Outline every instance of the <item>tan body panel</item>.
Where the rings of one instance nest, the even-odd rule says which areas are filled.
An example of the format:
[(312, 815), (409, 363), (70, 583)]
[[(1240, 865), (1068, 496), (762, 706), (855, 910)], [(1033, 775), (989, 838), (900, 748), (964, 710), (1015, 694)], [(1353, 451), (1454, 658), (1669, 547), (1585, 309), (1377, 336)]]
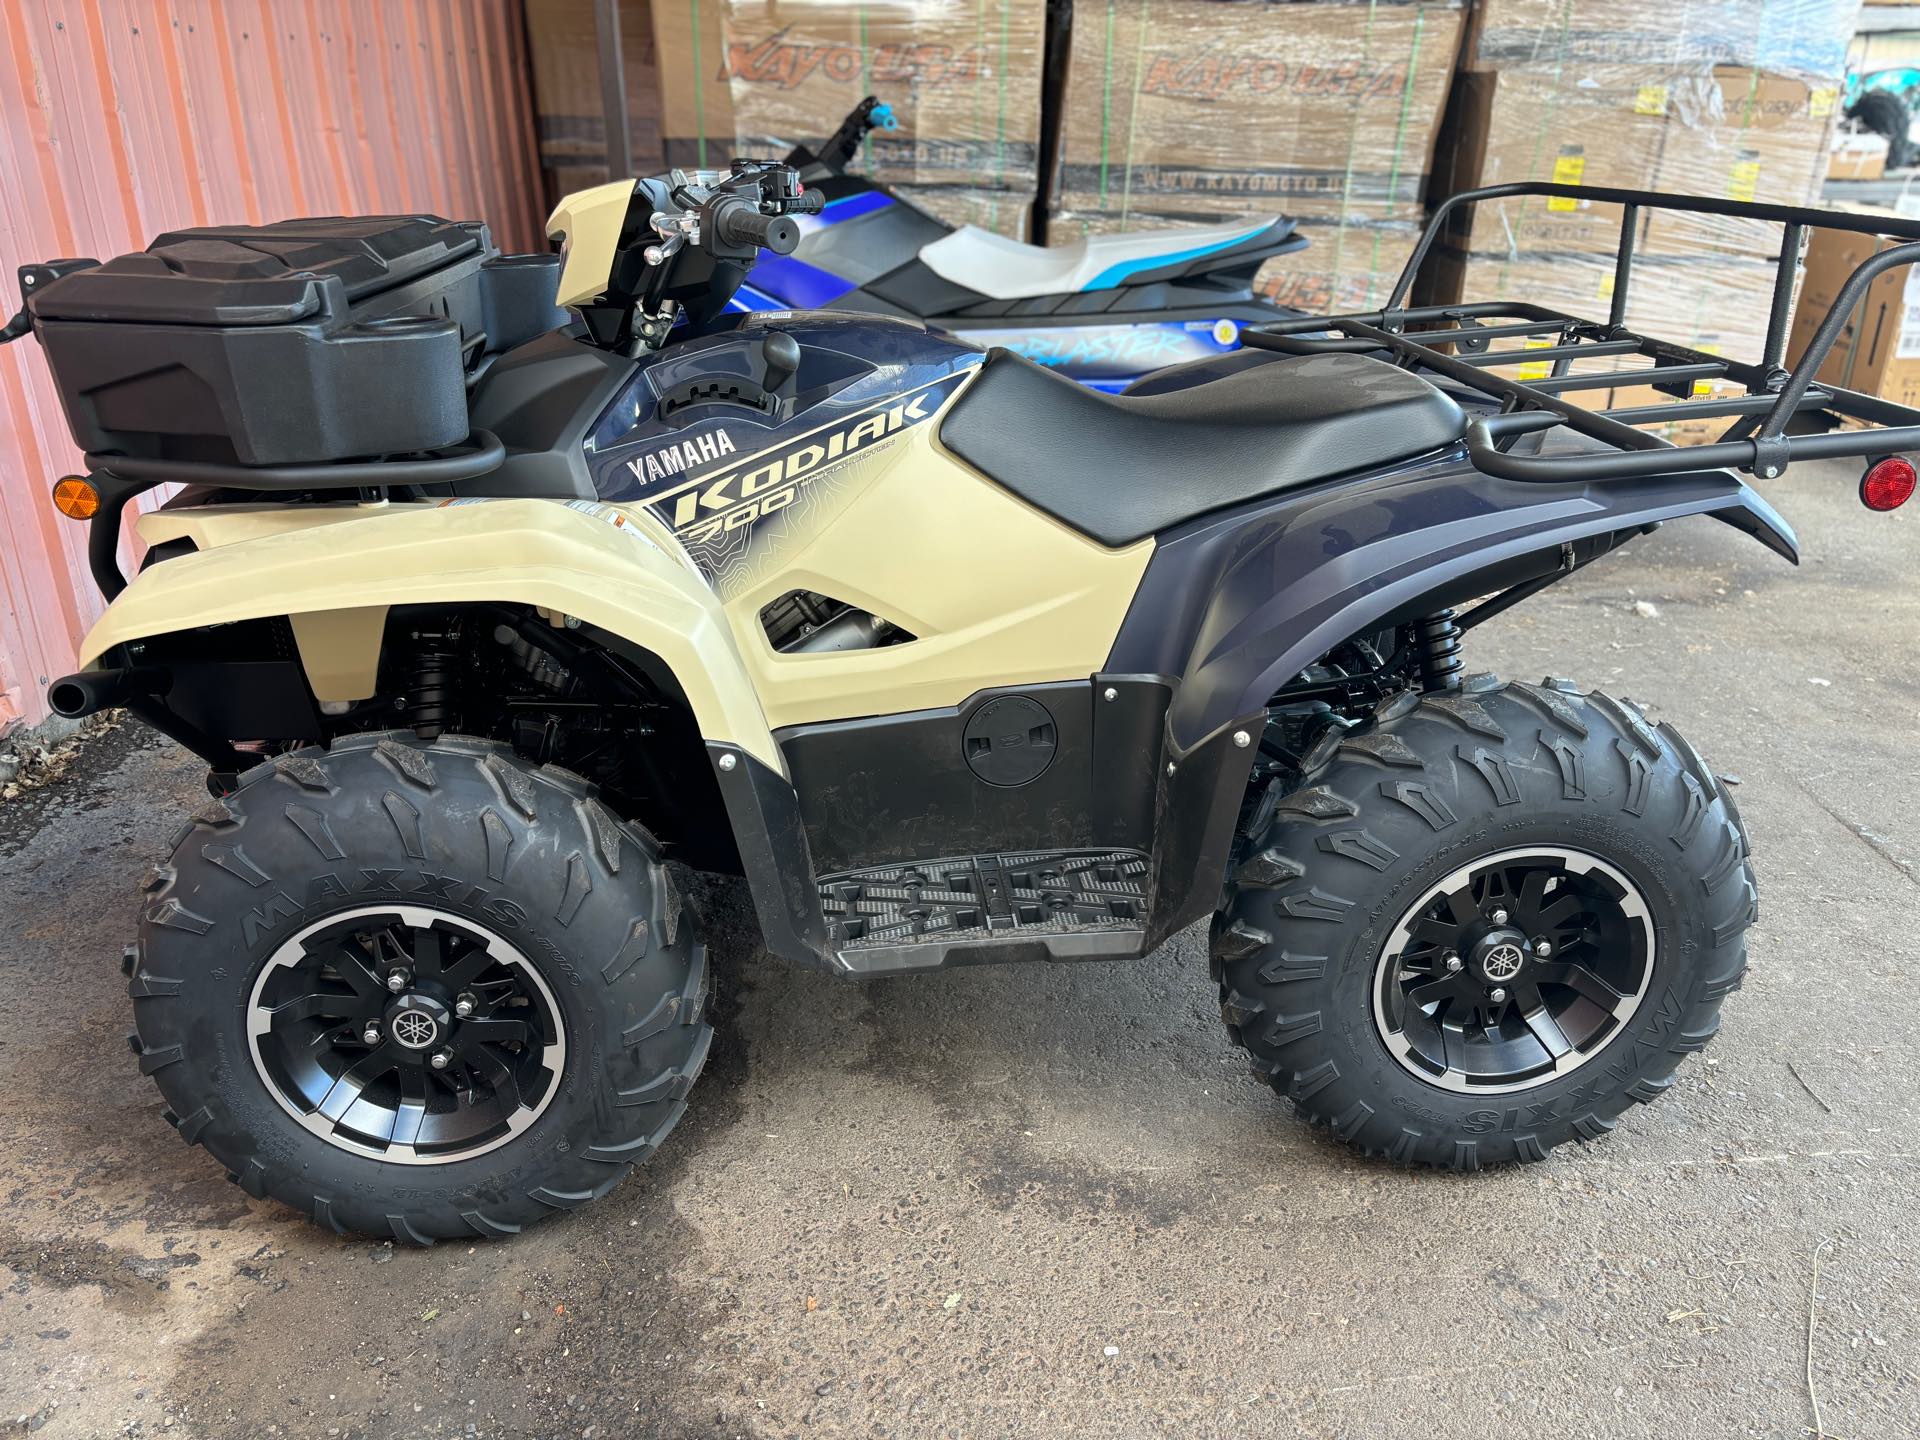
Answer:
[(564, 240), (564, 260), (555, 303), (565, 306), (580, 306), (606, 290), (615, 261), (620, 236), (635, 189), (635, 182), (631, 178), (600, 185), (563, 197), (549, 218), (546, 229), (549, 240)]
[[(370, 691), (379, 633), (368, 613), (399, 605), (498, 601), (577, 618), (646, 648), (670, 668), (685, 692), (705, 738), (735, 744), (784, 774), (784, 767), (722, 608), (700, 576), (629, 525), (619, 528), (590, 513), (548, 500), (498, 500), (467, 504), (286, 508), (278, 512), (289, 524), (277, 533), (260, 533), (272, 523), (263, 510), (176, 512), (141, 529), (148, 540), (191, 533), (204, 549), (150, 568), (133, 580), (82, 642), (82, 664), (91, 666), (111, 647), (149, 636), (277, 615), (292, 615), (304, 665), (321, 699), (355, 699)], [(362, 695), (318, 692), (321, 684), (334, 691), (365, 685)]]
[[(945, 406), (928, 419), (825, 471), (805, 485), (805, 500), (756, 527), (747, 558), (716, 576), (715, 582), (771, 728), (957, 705), (984, 688), (1087, 678), (1104, 664), (1154, 548), (1152, 540), (1110, 550), (1013, 496), (949, 453), (936, 438)], [(765, 605), (794, 590), (811, 590), (878, 615), (917, 636), (912, 642), (821, 655), (775, 652), (758, 617)], [(680, 495), (706, 484), (698, 480), (651, 501), (671, 515)], [(638, 517), (665, 538), (670, 532), (655, 510)], [(728, 467), (736, 474), (752, 473), (756, 460), (749, 454)]]
[[(729, 601), (726, 608), (773, 727), (959, 704), (983, 688), (1085, 678), (1103, 666), (1154, 548), (1150, 540), (1114, 552), (1096, 544), (978, 476), (938, 445), (933, 426), (924, 426), (897, 441), (855, 504), (796, 546), (779, 571)], [(774, 652), (757, 620), (759, 609), (782, 594), (803, 587), (866, 608), (915, 634), (911, 643), (831, 655), (785, 655)]]
[[(680, 492), (653, 497), (649, 507), (595, 507), (625, 527), (555, 500), (489, 500), (449, 505), (222, 506), (151, 513), (139, 525), (148, 544), (188, 538), (200, 551), (143, 571), (85, 640), (86, 663), (125, 640), (249, 618), (288, 614), (309, 682), (322, 702), (363, 699), (374, 690), (386, 609), (394, 605), (502, 601), (581, 619), (653, 652), (677, 675), (705, 739), (736, 744), (785, 773), (771, 732), (782, 727), (960, 705), (982, 689), (1085, 679), (1103, 666), (1154, 548), (1151, 540), (1111, 550), (1049, 517), (973, 471), (939, 444), (936, 414), (806, 478), (804, 499), (754, 525), (747, 550), (706, 580), (669, 526)], [(793, 590), (813, 590), (890, 620), (917, 638), (878, 648), (818, 654), (776, 653), (759, 619), (765, 605)], [(696, 510), (698, 524), (725, 523), (725, 508)], [(712, 492), (711, 475), (681, 489)], [(750, 473), (756, 457), (745, 455), (732, 469)]]
[(180, 539), (189, 540), (198, 551), (279, 534), (302, 530), (384, 511), (392, 507), (354, 503), (292, 506), (268, 503), (227, 505), (158, 510), (141, 514), (134, 525), (140, 538), (149, 548)]

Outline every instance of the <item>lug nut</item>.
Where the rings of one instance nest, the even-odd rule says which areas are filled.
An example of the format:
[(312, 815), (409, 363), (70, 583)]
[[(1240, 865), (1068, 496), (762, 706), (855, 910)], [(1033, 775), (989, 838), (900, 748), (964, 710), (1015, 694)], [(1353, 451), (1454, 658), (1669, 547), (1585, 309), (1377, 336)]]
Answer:
[(362, 1032), (362, 1038), (365, 1043), (370, 1045), (377, 1044), (380, 1038), (380, 1032), (376, 1024), (369, 1023)]
[(1457, 953), (1449, 952), (1444, 957), (1445, 968), (1450, 972), (1459, 972), (1463, 967), (1463, 962)]
[(442, 1049), (433, 1053), (430, 1059), (431, 1066), (436, 1069), (446, 1069), (452, 1059), (450, 1051)]
[(1492, 1003), (1497, 1004), (1504, 1003), (1507, 998), (1507, 993), (1505, 989), (1497, 987), (1489, 991), (1489, 998)]
[(1505, 908), (1496, 908), (1491, 912), (1490, 919), (1494, 925), (1504, 925), (1508, 923), (1509, 913)]
[(404, 969), (396, 967), (388, 972), (386, 979), (386, 985), (390, 992), (398, 993), (406, 989), (409, 979), (408, 973)]
[(1554, 948), (1550, 942), (1544, 938), (1535, 941), (1533, 948), (1536, 955), (1540, 958), (1544, 959), (1551, 956)]
[(475, 1000), (469, 995), (463, 994), (457, 998), (454, 1008), (454, 1014), (461, 1019), (470, 1018), (476, 1009)]

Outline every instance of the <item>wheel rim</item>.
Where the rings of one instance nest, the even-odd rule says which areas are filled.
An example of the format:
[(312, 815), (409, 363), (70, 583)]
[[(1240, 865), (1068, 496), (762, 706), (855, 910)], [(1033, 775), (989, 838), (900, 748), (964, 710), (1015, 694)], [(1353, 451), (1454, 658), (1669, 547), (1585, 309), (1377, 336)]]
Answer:
[(522, 953), (497, 934), (466, 918), (416, 906), (380, 906), (346, 912), (305, 928), (274, 951), (254, 983), (248, 1007), (249, 1047), (256, 1070), (280, 1106), (302, 1126), (342, 1150), (394, 1163), (437, 1164), (469, 1159), (505, 1144), (537, 1120), (557, 1094), (566, 1056), (565, 1030), (551, 989)]
[(1429, 888), (1397, 921), (1380, 953), (1373, 981), (1373, 1011), (1380, 1036), (1401, 1066), (1428, 1084), (1459, 1093), (1509, 1093), (1541, 1086), (1591, 1061), (1617, 1036), (1643, 1003), (1653, 976), (1656, 944), (1651, 916), (1641, 890), (1617, 868), (1587, 853), (1555, 846), (1504, 850), (1459, 867)]

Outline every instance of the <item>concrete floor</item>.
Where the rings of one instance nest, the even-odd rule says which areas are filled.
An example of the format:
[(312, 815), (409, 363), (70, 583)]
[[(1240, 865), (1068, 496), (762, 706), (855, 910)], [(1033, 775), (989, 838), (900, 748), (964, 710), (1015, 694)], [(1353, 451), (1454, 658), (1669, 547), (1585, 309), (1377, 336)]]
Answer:
[(1472, 647), (1475, 668), (1573, 675), (1652, 705), (1740, 783), (1763, 885), (1750, 982), (1729, 1002), (1722, 1036), (1661, 1103), (1628, 1116), (1613, 1139), (1531, 1167), (1466, 1178), (1392, 1171), (1310, 1133), (1246, 1073), (1218, 1025), (1199, 934), (1127, 965), (991, 969), (851, 986), (761, 957), (734, 890), (713, 889), (722, 1034), (688, 1119), (653, 1169), (599, 1204), (508, 1243), (413, 1252), (336, 1238), (229, 1185), (204, 1153), (181, 1147), (122, 1044), (129, 1014), (117, 958), (133, 922), (133, 885), (200, 786), (181, 754), (129, 731), (98, 743), (87, 772), (0, 813), (0, 1247), (12, 1277), (0, 1292), (0, 1421), (48, 1436), (1310, 1435), (1799, 1436), (1812, 1427), (1807, 1348), (1827, 1434), (1859, 1440), (1920, 1434), (1919, 1270), (1920, 1086), (1920, 808), (1915, 802), (1920, 616), (1913, 580), (1920, 515), (1870, 516), (1853, 500), (1853, 469), (1798, 470), (1775, 490), (1809, 552), (1799, 574), (1731, 530), (1702, 520), (1670, 527), (1512, 615)]

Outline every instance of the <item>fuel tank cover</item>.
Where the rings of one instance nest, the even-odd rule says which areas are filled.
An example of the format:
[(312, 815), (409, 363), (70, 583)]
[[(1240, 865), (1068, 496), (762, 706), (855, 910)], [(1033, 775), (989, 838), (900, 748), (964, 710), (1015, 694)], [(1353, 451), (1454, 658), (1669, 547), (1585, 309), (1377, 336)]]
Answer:
[(1053, 716), (1041, 703), (1022, 695), (999, 696), (978, 707), (967, 722), (962, 736), (965, 761), (976, 777), (989, 784), (1002, 787), (1020, 787), (1040, 777), (1052, 763), (1059, 741)]

